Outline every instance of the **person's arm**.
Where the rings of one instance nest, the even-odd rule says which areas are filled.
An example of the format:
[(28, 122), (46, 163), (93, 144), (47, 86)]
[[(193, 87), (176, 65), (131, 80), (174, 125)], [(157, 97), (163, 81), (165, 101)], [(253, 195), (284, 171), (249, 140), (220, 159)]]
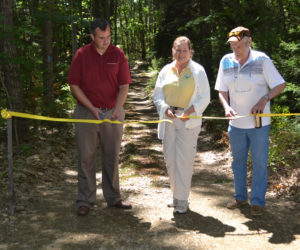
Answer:
[(185, 118), (185, 116), (189, 116), (194, 113), (195, 113), (196, 116), (201, 116), (209, 104), (210, 100), (210, 88), (207, 76), (205, 71), (203, 67), (201, 66), (202, 67), (197, 66), (194, 70), (192, 70), (195, 81), (196, 87), (195, 92), (196, 90), (195, 95), (190, 106), (184, 113), (182, 118), (179, 118), (183, 121), (188, 121), (189, 119), (190, 118)]
[(219, 91), (219, 97), (220, 101), (224, 108), (225, 112), (225, 116), (228, 117), (232, 117), (238, 114), (237, 113), (237, 112), (232, 109), (229, 104), (229, 96), (228, 92), (223, 91)]
[(167, 117), (171, 118), (175, 118), (177, 116), (175, 116), (170, 108), (170, 106), (165, 102), (165, 98), (163, 92), (163, 83), (165, 80), (165, 73), (168, 68), (167, 69), (166, 66), (159, 72), (156, 82), (152, 97), (153, 101), (155, 105), (160, 118), (161, 119), (163, 119), (167, 114)]
[(263, 113), (265, 107), (268, 102), (269, 101), (277, 96), (283, 91), (287, 84), (283, 83), (279, 85), (270, 90), (269, 94), (268, 92), (269, 99), (265, 98), (265, 96), (261, 97), (259, 101), (255, 104), (251, 110), (251, 112), (252, 114)]
[(116, 103), (114, 109), (114, 111), (111, 117), (112, 120), (120, 120), (120, 112), (121, 108), (125, 102), (126, 99), (128, 94), (129, 84), (123, 84), (125, 85), (120, 85), (119, 89), (119, 93), (117, 97)]
[(101, 117), (102, 111), (98, 108), (94, 107), (92, 103), (90, 101), (86, 96), (79, 86), (75, 85), (70, 85), (71, 91), (77, 100), (88, 109), (92, 112), (96, 119), (100, 120), (100, 115)]

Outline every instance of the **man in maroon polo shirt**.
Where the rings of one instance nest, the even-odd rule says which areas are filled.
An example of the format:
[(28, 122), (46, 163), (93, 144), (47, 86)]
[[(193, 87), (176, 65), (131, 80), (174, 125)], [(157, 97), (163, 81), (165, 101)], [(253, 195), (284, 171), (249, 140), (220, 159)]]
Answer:
[[(96, 19), (91, 24), (91, 43), (78, 49), (72, 61), (68, 77), (68, 81), (72, 92), (77, 100), (77, 105), (73, 117), (76, 119), (107, 119), (124, 121), (125, 116), (123, 105), (127, 97), (129, 84), (131, 80), (128, 63), (123, 51), (115, 46), (111, 45), (111, 34), (110, 25), (108, 21), (104, 19)], [(121, 200), (119, 184), (119, 171), (118, 167), (120, 147), (123, 133), (123, 125), (117, 124), (105, 123), (100, 124), (80, 123), (76, 123), (75, 128), (76, 138), (78, 146), (78, 194), (76, 203), (78, 208), (77, 214), (82, 216), (88, 214), (96, 199), (96, 154), (99, 143), (101, 147), (102, 175), (102, 188), (104, 197), (109, 207), (115, 207), (123, 209), (131, 209), (131, 205), (125, 203)]]

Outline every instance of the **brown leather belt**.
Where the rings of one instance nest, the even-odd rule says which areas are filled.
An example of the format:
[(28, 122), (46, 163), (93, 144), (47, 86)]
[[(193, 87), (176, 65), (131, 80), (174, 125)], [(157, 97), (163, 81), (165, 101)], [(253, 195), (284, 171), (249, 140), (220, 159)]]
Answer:
[(180, 110), (184, 110), (184, 108), (177, 107), (171, 106), (170, 105), (170, 109), (174, 110), (172, 111)]
[(98, 109), (99, 109), (104, 112), (106, 112), (112, 109), (113, 108), (103, 108), (99, 107)]

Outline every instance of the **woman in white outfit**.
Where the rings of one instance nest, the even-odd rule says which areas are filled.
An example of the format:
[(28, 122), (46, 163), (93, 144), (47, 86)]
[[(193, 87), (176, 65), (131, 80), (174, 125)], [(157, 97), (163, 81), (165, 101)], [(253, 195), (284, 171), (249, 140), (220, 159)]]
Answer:
[(193, 51), (190, 40), (187, 37), (181, 36), (176, 38), (173, 44), (172, 51), (174, 61), (164, 66), (158, 76), (153, 96), (153, 100), (158, 112), (160, 119), (171, 119), (173, 124), (167, 122), (159, 123), (158, 128), (158, 138), (162, 140), (164, 156), (168, 173), (170, 178), (170, 183), (173, 194), (173, 203), (167, 205), (174, 207), (174, 213), (186, 213), (188, 208), (188, 200), (191, 184), (193, 169), (194, 158), (197, 150), (197, 140), (201, 129), (202, 119), (194, 118), (188, 119), (184, 116), (201, 116), (210, 101), (210, 90), (208, 80), (204, 68), (199, 64), (192, 60)]

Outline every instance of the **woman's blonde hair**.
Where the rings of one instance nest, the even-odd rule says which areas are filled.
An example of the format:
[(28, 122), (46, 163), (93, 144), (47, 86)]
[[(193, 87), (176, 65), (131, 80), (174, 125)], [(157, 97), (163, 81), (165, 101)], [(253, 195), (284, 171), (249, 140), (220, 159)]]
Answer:
[(194, 52), (194, 50), (192, 48), (192, 44), (189, 38), (185, 36), (180, 36), (178, 37), (174, 40), (172, 49), (174, 50), (176, 46), (184, 42), (186, 42), (190, 51), (191, 55), (191, 57), (193, 56)]

